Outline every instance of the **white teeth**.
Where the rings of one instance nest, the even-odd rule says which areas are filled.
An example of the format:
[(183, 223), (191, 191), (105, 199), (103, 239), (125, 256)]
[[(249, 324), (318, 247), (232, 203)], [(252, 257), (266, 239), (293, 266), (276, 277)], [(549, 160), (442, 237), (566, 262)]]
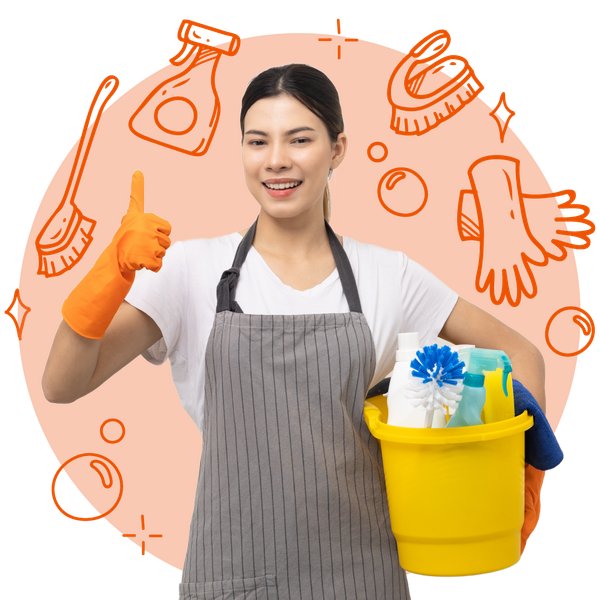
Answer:
[(269, 184), (265, 183), (266, 187), (270, 189), (278, 190), (291, 188), (293, 187), (297, 187), (302, 182), (289, 182), (291, 183), (275, 184)]

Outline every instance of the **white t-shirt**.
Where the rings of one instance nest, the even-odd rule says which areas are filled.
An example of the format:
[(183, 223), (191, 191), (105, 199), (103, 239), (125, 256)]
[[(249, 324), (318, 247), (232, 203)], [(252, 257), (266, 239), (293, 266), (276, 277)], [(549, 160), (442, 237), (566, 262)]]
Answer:
[[(126, 301), (150, 316), (161, 330), (163, 337), (142, 354), (148, 361), (158, 365), (169, 359), (174, 383), (183, 406), (202, 432), (204, 410), (205, 364), (205, 349), (216, 311), (216, 288), (223, 272), (230, 267), (242, 237), (238, 232), (213, 239), (197, 239), (174, 243), (164, 256), (162, 269), (157, 273), (146, 270), (139, 270)], [(458, 299), (457, 294), (432, 274), (400, 252), (358, 242), (344, 236), (343, 245), (355, 277), (363, 311), (373, 336), (376, 353), (376, 369), (369, 388), (388, 375), (393, 368), (397, 346), (397, 334), (401, 332), (419, 332), (422, 346), (433, 344)], [(281, 282), (255, 248), (251, 247), (240, 273), (234, 298), (246, 314), (312, 314), (349, 312), (337, 269), (321, 283), (312, 289), (299, 291)]]

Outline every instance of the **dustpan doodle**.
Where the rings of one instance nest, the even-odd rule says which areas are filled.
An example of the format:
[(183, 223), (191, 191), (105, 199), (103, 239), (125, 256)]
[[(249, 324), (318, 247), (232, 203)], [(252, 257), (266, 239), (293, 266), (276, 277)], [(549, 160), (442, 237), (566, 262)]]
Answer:
[(385, 173), (381, 178), (379, 182), (377, 192), (380, 203), (388, 212), (397, 216), (408, 217), (416, 215), (425, 207), (428, 197), (428, 191), (427, 186), (423, 178), (414, 170), (407, 168), (394, 168)]
[[(163, 82), (148, 95), (129, 120), (129, 130), (142, 139), (194, 156), (202, 156), (208, 151), (217, 128), (220, 115), (220, 102), (215, 82), (218, 64), (222, 55), (233, 56), (238, 52), (241, 42), (239, 37), (235, 34), (187, 20), (183, 20), (178, 31), (178, 38), (183, 44), (178, 54), (169, 61), (176, 67), (183, 66), (183, 70)], [(227, 44), (225, 48), (216, 47)]]
[(391, 129), (401, 135), (421, 135), (436, 127), (443, 121), (449, 119), (475, 98), (483, 88), (469, 64), (464, 58), (454, 55), (441, 58), (435, 62), (431, 62), (442, 54), (449, 47), (451, 39), (449, 33), (444, 30), (438, 30), (424, 38), (401, 60), (392, 73), (388, 82), (387, 97), (392, 107)]
[(501, 143), (504, 143), (504, 140), (509, 123), (512, 117), (514, 117), (516, 113), (510, 109), (506, 103), (505, 94), (503, 91), (498, 103), (494, 109), (489, 114), (495, 121), (498, 127)]
[[(31, 310), (32, 309), (24, 304), (21, 298), (18, 287), (15, 291), (12, 302), (4, 312), (13, 320), (17, 331), (18, 338), (21, 342), (26, 317)], [(20, 306), (23, 312), (19, 319), (18, 312)], [(13, 314), (13, 308), (16, 308), (15, 314)]]
[[(341, 28), (340, 19), (337, 19), (337, 34), (341, 36)], [(342, 45), (338, 44), (337, 49), (337, 57), (339, 61), (341, 58), (341, 46)], [(318, 41), (320, 42), (327, 41), (325, 42), (333, 41), (333, 38), (328, 37), (326, 38), (318, 38)], [(357, 42), (360, 41), (356, 38), (345, 38), (344, 41), (347, 42)]]
[[(52, 496), (55, 504), (62, 514), (72, 519), (82, 521), (91, 521), (103, 518), (112, 512), (118, 506), (123, 494), (123, 480), (120, 472), (115, 463), (103, 455), (94, 453), (83, 453), (66, 460), (57, 471), (52, 482)], [(96, 507), (100, 514), (91, 516), (83, 517), (72, 514), (59, 502), (60, 477), (66, 477), (65, 469), (68, 465), (71, 479), (76, 480), (79, 488), (88, 489), (93, 488), (101, 494), (96, 493), (94, 497), (99, 498), (100, 507)]]
[[(572, 190), (544, 194), (526, 194), (521, 191), (520, 170), (520, 161), (512, 156), (491, 155), (480, 158), (471, 165), (468, 171), (471, 189), (460, 191), (457, 215), (457, 224), (461, 241), (479, 241), (479, 257), (475, 282), (477, 291), (483, 293), (488, 289), (493, 303), (498, 305), (506, 300), (513, 307), (519, 306), (522, 296), (533, 298), (539, 292), (531, 266), (545, 267), (551, 259), (562, 262), (567, 256), (567, 248), (587, 248), (590, 244), (590, 236), (595, 230), (594, 224), (588, 219), (589, 207), (574, 203), (576, 193)], [(573, 211), (573, 216), (550, 217), (541, 202), (559, 202), (558, 208)], [(565, 229), (567, 222), (571, 225), (572, 231)]]
[[(586, 350), (591, 344), (595, 336), (595, 327), (594, 322), (589, 313), (579, 307), (571, 306), (566, 306), (556, 311), (549, 319), (545, 331), (545, 339), (548, 346), (552, 351), (561, 356), (566, 357), (572, 357), (580, 354)], [(579, 329), (581, 334), (583, 334), (585, 342), (583, 346), (579, 348), (579, 339), (580, 335), (573, 335), (573, 322)], [(575, 350), (571, 350), (572, 344), (568, 342), (575, 337), (577, 338), (576, 342), (577, 346)]]
[(103, 111), (108, 101), (114, 94), (119, 84), (118, 78), (109, 75), (100, 84), (89, 108), (68, 182), (62, 200), (38, 235), (35, 242), (39, 261), (37, 273), (46, 277), (58, 276), (74, 267), (86, 252), (93, 239), (91, 235), (97, 222), (85, 216), (75, 204), (76, 195)]
[[(145, 531), (145, 518), (143, 514), (141, 514), (141, 529), (144, 533), (140, 534), (140, 537), (157, 538), (161, 538), (164, 536), (161, 534), (146, 534)], [(142, 555), (145, 555), (146, 545), (146, 540), (143, 540), (141, 546), (142, 551)], [(127, 538), (135, 538), (139, 536), (136, 534), (125, 534), (125, 533), (121, 535)]]

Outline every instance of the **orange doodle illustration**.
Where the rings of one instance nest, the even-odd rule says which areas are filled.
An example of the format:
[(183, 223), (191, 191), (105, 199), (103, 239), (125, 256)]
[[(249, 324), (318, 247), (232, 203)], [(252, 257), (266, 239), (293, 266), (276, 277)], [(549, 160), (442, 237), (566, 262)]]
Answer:
[[(141, 530), (145, 532), (145, 519), (143, 513), (141, 516)], [(161, 534), (148, 534), (148, 538), (161, 538), (164, 536)], [(145, 555), (146, 542), (143, 539), (141, 549), (142, 547), (142, 555)], [(138, 537), (136, 534), (122, 534), (123, 537), (132, 538)]]
[(506, 103), (505, 94), (506, 93), (502, 92), (499, 101), (494, 110), (489, 113), (494, 119), (496, 121), (499, 131), (501, 144), (503, 143), (506, 132), (508, 128), (509, 121), (514, 117), (516, 113), (510, 109)]
[[(384, 142), (373, 142), (368, 146), (367, 151), (368, 158), (373, 162), (383, 162), (387, 158), (388, 154), (388, 149)], [(376, 149), (381, 149), (382, 155), (379, 157), (374, 156), (373, 151)]]
[(428, 198), (428, 193), (427, 186), (424, 180), (416, 171), (406, 168), (394, 168), (383, 175), (379, 182), (377, 191), (379, 200), (383, 207), (389, 212), (397, 216), (410, 217), (419, 213), (424, 207)]
[[(241, 42), (237, 35), (184, 19), (179, 27), (178, 38), (183, 44), (179, 53), (169, 61), (174, 65), (185, 67), (179, 73), (163, 82), (150, 93), (131, 117), (129, 123), (130, 131), (142, 139), (194, 156), (202, 156), (208, 151), (219, 122), (220, 102), (215, 82), (218, 63), (223, 54), (233, 56), (238, 52)], [(216, 47), (226, 44), (226, 48)]]
[[(128, 30), (149, 34), (131, 42), (152, 62), (147, 43), (163, 54), (157, 65), (148, 64), (123, 95), (110, 99), (118, 80), (99, 102), (96, 119), (87, 118), (73, 155), (53, 172), (31, 226), (23, 254), (19, 283), (4, 314), (23, 338), (18, 340), (19, 360), (34, 416), (53, 455), (60, 458), (42, 478), (63, 529), (75, 523), (106, 522), (117, 534), (117, 550), (155, 558), (179, 571), (183, 569), (199, 469), (206, 447), (194, 383), (185, 383), (189, 365), (203, 364), (203, 355), (179, 355), (203, 348), (200, 321), (188, 318), (182, 279), (166, 289), (173, 300), (164, 313), (179, 318), (186, 337), (165, 337), (84, 398), (64, 404), (41, 383), (61, 315), (61, 306), (81, 277), (74, 277), (94, 252), (89, 243), (107, 245), (123, 211), (132, 170), (143, 169), (149, 182), (146, 207), (173, 225), (173, 243), (233, 234), (252, 224), (259, 209), (245, 183), (239, 154), (241, 98), (250, 78), (269, 67), (290, 62), (307, 63), (323, 71), (338, 89), (349, 142), (349, 153), (330, 181), (333, 212), (331, 227), (346, 239), (399, 251), (431, 271), (464, 298), (490, 312), (536, 344), (546, 359), (548, 420), (556, 431), (563, 418), (574, 380), (584, 368), (577, 358), (594, 344), (597, 323), (582, 307), (581, 290), (590, 275), (580, 274), (574, 252), (590, 249), (596, 228), (589, 205), (578, 202), (576, 189), (551, 187), (555, 173), (531, 154), (537, 140), (521, 140), (509, 119), (508, 97), (501, 93), (494, 109), (478, 96), (484, 88), (467, 59), (448, 53), (452, 37), (447, 29), (402, 29), (385, 43), (343, 33), (341, 19), (336, 19), (335, 35), (329, 17), (312, 32), (297, 31), (302, 25), (288, 24), (295, 31), (253, 35), (244, 29), (243, 48), (238, 33), (178, 15), (155, 40), (137, 19)], [(508, 78), (508, 52), (498, 47), (486, 26), (471, 40), (474, 50), (463, 51), (478, 67), (480, 41), (487, 41), (502, 61), (500, 73), (491, 67), (489, 77)], [(80, 509), (68, 504), (68, 481), (88, 504)], [(556, 143), (549, 154), (563, 166), (564, 144)], [(458, 41), (469, 43), (469, 34), (449, 26)], [(512, 82), (499, 82), (494, 93), (514, 87)], [(95, 137), (100, 116), (110, 100), (110, 108)], [(54, 276), (73, 267), (87, 248), (85, 256), (64, 278)], [(529, 97), (544, 93), (540, 86), (530, 86)], [(286, 20), (263, 27), (286, 28)], [(106, 48), (93, 47), (100, 61)], [(528, 112), (523, 99), (518, 117)], [(540, 73), (527, 66), (527, 77)], [(350, 31), (350, 22), (344, 16), (344, 30)], [(77, 207), (73, 200), (80, 179)], [(132, 61), (139, 69), (139, 54)]]
[[(13, 299), (9, 307), (4, 311), (13, 321), (17, 330), (18, 339), (21, 341), (26, 317), (31, 310), (31, 308), (25, 305), (21, 300), (19, 289), (17, 288), (14, 294)], [(21, 319), (18, 318), (18, 306), (20, 306), (24, 311)], [(14, 315), (12, 309), (16, 307), (17, 307)]]
[[(558, 249), (558, 254), (548, 254), (555, 260), (563, 260), (567, 255), (567, 250), (573, 250), (577, 252), (584, 252), (593, 246), (592, 237), (599, 227), (594, 220), (589, 218), (592, 211), (588, 203), (577, 201), (577, 190), (573, 188), (563, 188), (551, 194), (529, 194), (523, 193), (523, 197), (527, 200), (557, 200), (564, 216), (554, 218), (554, 224), (547, 224), (547, 232), (558, 223), (567, 223), (567, 229), (557, 229), (553, 232), (559, 237), (553, 238), (550, 243)], [(539, 218), (532, 222), (532, 227), (539, 227), (542, 222)]]
[(449, 47), (451, 39), (449, 33), (444, 30), (438, 30), (421, 40), (400, 62), (394, 70), (389, 80), (387, 96), (392, 108), (391, 129), (402, 135), (421, 135), (438, 126), (441, 122), (450, 118), (475, 98), (483, 88), (466, 60), (458, 56), (447, 56), (429, 64)]
[[(522, 295), (531, 299), (537, 295), (537, 286), (531, 266), (546, 266), (550, 259), (561, 261), (567, 257), (567, 248), (584, 249), (590, 245), (590, 235), (596, 230), (593, 222), (587, 219), (589, 208), (582, 204), (575, 204), (575, 191), (569, 190), (546, 194), (526, 194), (521, 191), (520, 170), (520, 161), (513, 157), (498, 155), (481, 157), (471, 165), (468, 171), (471, 189), (461, 191), (458, 205), (457, 220), (459, 234), (462, 241), (476, 241), (480, 243), (476, 282), (476, 290), (482, 294), (488, 289), (493, 303), (499, 306), (505, 299), (513, 308), (519, 305)], [(575, 211), (575, 216), (548, 217), (530, 222), (527, 217), (527, 211), (536, 211), (537, 203), (548, 200), (557, 201), (559, 209)], [(565, 223), (571, 224), (571, 230), (566, 229)], [(487, 229), (485, 223), (494, 224)]]
[(40, 232), (35, 242), (39, 260), (37, 273), (46, 277), (58, 276), (74, 267), (84, 254), (92, 241), (92, 233), (97, 222), (84, 216), (75, 203), (75, 199), (93, 141), (105, 106), (117, 89), (119, 82), (115, 76), (108, 76), (99, 86), (89, 108), (68, 182), (61, 202)]
[[(555, 312), (550, 318), (546, 326), (545, 333), (546, 342), (550, 349), (557, 354), (564, 357), (572, 357), (582, 353), (591, 345), (595, 335), (595, 326), (592, 317), (584, 310), (578, 307), (572, 306), (566, 306)], [(568, 351), (564, 340), (572, 327), (572, 322), (577, 325), (586, 339), (585, 344), (580, 348), (574, 350)]]
[[(110, 444), (117, 444), (122, 441), (125, 436), (125, 424), (119, 419), (107, 419), (100, 426), (100, 436), (105, 443)], [(114, 435), (116, 431), (118, 435)]]
[[(337, 19), (337, 34), (341, 36), (341, 30), (340, 19)], [(339, 61), (341, 58), (341, 46), (342, 45), (338, 44), (337, 51), (337, 57)], [(360, 41), (356, 38), (345, 38), (344, 41), (347, 42), (357, 42)], [(318, 38), (319, 43), (320, 42), (325, 41), (333, 41), (333, 38)]]
[[(123, 494), (123, 481), (120, 471), (112, 461), (103, 455), (92, 453), (84, 453), (75, 456), (63, 463), (54, 476), (52, 483), (52, 497), (57, 508), (66, 516), (72, 519), (82, 521), (91, 521), (100, 519), (111, 513), (118, 506)], [(89, 517), (81, 517), (71, 514), (61, 506), (57, 497), (57, 481), (67, 465), (71, 465), (70, 472), (79, 481), (83, 483), (84, 487), (93, 485), (97, 486), (100, 483), (107, 493), (103, 495), (101, 514)]]

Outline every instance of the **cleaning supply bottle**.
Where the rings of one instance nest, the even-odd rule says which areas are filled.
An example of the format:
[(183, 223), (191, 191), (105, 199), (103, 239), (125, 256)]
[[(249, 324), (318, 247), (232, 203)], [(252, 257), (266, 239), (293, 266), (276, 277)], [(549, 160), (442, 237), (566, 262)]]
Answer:
[(507, 420), (515, 416), (513, 387), (511, 374), (512, 370), (511, 362), (507, 355), (500, 351), (496, 351), (502, 355), (503, 367), (487, 374), (485, 378), (486, 400), (482, 414), (482, 418), (485, 424)]
[[(414, 407), (411, 402), (405, 395), (405, 386), (408, 380), (408, 375), (411, 370), (410, 363), (416, 356), (417, 351), (421, 349), (419, 332), (398, 333), (398, 349), (396, 353), (396, 362), (391, 377), (387, 396), (388, 414), (388, 425), (404, 427), (423, 427), (424, 419), (424, 410), (420, 407)], [(434, 417), (434, 427), (445, 427), (445, 417), (441, 414)]]
[(467, 371), (463, 382), (464, 387), (458, 407), (446, 427), (457, 427), (483, 425), (481, 417), (486, 401), (486, 389), (485, 385), (486, 372), (494, 372), (499, 368), (502, 372), (502, 384), (503, 392), (507, 393), (507, 379), (511, 370), (510, 361), (503, 351), (475, 348), (469, 351)]

